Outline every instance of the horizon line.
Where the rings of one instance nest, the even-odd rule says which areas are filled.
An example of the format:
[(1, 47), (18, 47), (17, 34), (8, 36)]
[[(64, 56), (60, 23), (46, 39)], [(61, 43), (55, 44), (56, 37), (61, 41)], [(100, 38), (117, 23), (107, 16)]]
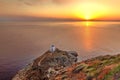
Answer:
[(10, 20), (4, 21), (6, 20), (1, 20), (0, 22), (120, 22), (120, 20)]

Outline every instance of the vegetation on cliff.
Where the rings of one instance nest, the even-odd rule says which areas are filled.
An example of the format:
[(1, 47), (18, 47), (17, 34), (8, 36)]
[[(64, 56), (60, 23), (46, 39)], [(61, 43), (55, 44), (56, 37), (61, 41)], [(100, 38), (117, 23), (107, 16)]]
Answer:
[(61, 73), (55, 77), (55, 80), (120, 80), (120, 55), (115, 55), (113, 56), (107, 55), (105, 56), (101, 56), (94, 58), (84, 61), (80, 62), (76, 64), (73, 64), (71, 67), (67, 68), (66, 67), (66, 72), (63, 74)]
[(21, 70), (17, 73), (13, 79), (14, 80), (120, 80), (120, 54), (116, 55), (111, 55), (101, 56), (86, 60), (81, 62), (77, 62), (77, 58), (78, 54), (74, 51), (64, 51), (57, 49), (56, 50), (54, 53), (52, 53), (49, 51), (48, 51), (38, 58), (36, 59), (29, 65), (25, 68)]
[(46, 52), (41, 56), (36, 59), (30, 64), (26, 67), (18, 72), (12, 80), (53, 80), (56, 75), (60, 72), (61, 72), (63, 68), (70, 66), (75, 63), (77, 62), (77, 58), (78, 54), (74, 51), (64, 51), (57, 49), (56, 49), (54, 53), (53, 53), (49, 51)]

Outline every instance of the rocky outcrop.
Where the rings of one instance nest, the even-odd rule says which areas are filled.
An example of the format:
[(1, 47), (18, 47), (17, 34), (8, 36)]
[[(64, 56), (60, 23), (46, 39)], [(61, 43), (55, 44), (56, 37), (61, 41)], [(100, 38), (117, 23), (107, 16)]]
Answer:
[(56, 77), (55, 76), (64, 71), (65, 68), (72, 65), (73, 64), (77, 62), (77, 58), (78, 54), (74, 51), (64, 51), (57, 49), (56, 50), (54, 53), (52, 53), (49, 51), (48, 51), (38, 58), (33, 61), (33, 62), (23, 69), (18, 72), (12, 80), (54, 80), (52, 79)]
[(77, 62), (77, 58), (78, 54), (76, 52), (72, 51), (64, 51), (57, 49), (56, 50), (54, 53), (52, 53), (49, 51), (48, 51), (44, 54), (38, 58), (36, 59), (30, 64), (25, 68), (19, 71), (12, 80), (120, 80), (120, 55), (112, 55), (101, 56), (86, 60), (81, 62)]
[(66, 67), (66, 72), (62, 73), (61, 71), (57, 76), (55, 76), (54, 80), (120, 80), (120, 55), (116, 55), (112, 56), (111, 55), (107, 55), (105, 56), (101, 56), (94, 58), (90, 59), (74, 64), (71, 66), (67, 68)]

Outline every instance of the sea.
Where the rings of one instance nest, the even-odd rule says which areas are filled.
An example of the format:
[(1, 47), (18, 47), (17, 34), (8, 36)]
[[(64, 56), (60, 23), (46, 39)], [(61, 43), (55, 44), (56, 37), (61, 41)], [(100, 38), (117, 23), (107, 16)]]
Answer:
[(81, 22), (21, 22), (15, 22), (10, 21), (12, 22), (0, 22), (0, 80), (11, 80), (14, 75), (21, 69), (25, 67), (26, 65), (30, 63), (35, 59), (41, 55), (49, 49), (51, 45), (55, 45), (58, 49), (68, 51), (76, 51), (79, 55), (78, 59), (80, 61), (84, 60), (98, 56), (105, 55), (113, 55), (120, 54), (120, 22), (104, 22), (100, 21), (92, 22), (87, 21)]

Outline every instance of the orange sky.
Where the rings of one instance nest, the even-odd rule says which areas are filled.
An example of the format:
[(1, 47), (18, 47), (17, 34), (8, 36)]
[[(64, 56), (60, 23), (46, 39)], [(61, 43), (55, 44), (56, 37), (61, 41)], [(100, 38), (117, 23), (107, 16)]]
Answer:
[(92, 20), (90, 19), (97, 20), (120, 20), (120, 5), (120, 0), (0, 0), (0, 19), (3, 16), (25, 16), (40, 17), (44, 17), (61, 18), (73, 18), (85, 20)]

